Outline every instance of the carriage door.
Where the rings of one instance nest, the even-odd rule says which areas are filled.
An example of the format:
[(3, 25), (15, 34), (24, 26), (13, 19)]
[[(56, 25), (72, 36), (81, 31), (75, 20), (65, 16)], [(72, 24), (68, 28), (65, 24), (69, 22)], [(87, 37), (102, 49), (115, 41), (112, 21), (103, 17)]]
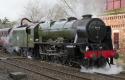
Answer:
[(119, 32), (116, 32), (112, 35), (114, 35), (114, 39), (113, 37), (114, 42), (112, 43), (114, 43), (114, 47), (115, 49), (119, 49)]

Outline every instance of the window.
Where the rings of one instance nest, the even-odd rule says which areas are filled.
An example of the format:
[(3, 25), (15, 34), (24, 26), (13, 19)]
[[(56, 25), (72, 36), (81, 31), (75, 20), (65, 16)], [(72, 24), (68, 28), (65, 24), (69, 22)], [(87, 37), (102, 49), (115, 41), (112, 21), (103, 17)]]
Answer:
[(107, 0), (106, 5), (106, 10), (113, 10), (113, 0)]
[(125, 7), (125, 0), (106, 0), (106, 10), (110, 10), (117, 9), (123, 7)]
[(121, 0), (114, 0), (114, 4), (112, 5), (114, 5), (114, 9), (122, 8), (121, 7)]
[(119, 33), (117, 32), (114, 33), (114, 39), (113, 37), (114, 41), (113, 44), (114, 42), (114, 47), (115, 49), (119, 49)]
[(125, 7), (125, 0), (121, 0), (121, 6), (122, 8)]

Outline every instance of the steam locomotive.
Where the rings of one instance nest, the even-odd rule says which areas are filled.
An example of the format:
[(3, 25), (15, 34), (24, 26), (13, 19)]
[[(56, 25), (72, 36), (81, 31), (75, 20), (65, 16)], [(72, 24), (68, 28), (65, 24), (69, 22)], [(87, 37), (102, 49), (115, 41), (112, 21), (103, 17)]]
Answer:
[[(28, 18), (23, 18), (21, 22), (21, 26), (15, 27), (17, 28), (0, 29), (0, 45), (3, 46), (9, 45), (9, 46), (14, 49), (12, 51), (24, 56), (29, 56), (29, 55), (34, 58), (39, 59), (39, 58), (43, 60), (48, 61), (59, 63), (66, 65), (71, 65), (69, 66), (77, 65), (81, 65), (87, 67), (87, 68), (92, 67), (103, 67), (108, 63), (109, 65), (113, 64), (113, 59), (118, 57), (118, 52), (117, 54), (115, 50), (113, 50), (111, 35), (111, 28), (105, 25), (105, 24), (101, 19), (97, 18), (92, 18), (92, 15), (84, 15), (83, 14), (82, 19), (78, 20), (77, 18), (73, 17), (71, 17), (67, 19), (62, 19), (58, 21), (51, 21), (33, 22), (27, 19)], [(27, 21), (31, 24), (24, 24), (24, 21)], [(18, 46), (18, 50), (14, 48)]]

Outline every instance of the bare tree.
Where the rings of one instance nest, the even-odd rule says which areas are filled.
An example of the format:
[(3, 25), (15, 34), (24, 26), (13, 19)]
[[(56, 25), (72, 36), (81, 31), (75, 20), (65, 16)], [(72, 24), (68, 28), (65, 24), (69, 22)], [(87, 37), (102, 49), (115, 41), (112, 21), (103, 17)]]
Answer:
[(57, 20), (63, 18), (65, 18), (69, 16), (66, 10), (63, 5), (61, 5), (58, 3), (53, 4), (53, 5), (50, 3), (46, 3), (40, 2), (43, 0), (39, 1), (41, 0), (37, 0), (33, 1), (35, 0), (31, 1), (25, 6), (24, 11), (23, 17), (26, 17), (33, 21), (49, 20)]
[(82, 15), (87, 14), (92, 14), (97, 16), (103, 14), (104, 13), (106, 0), (90, 0), (92, 1), (88, 0), (57, 0), (59, 1), (61, 5), (63, 5), (68, 14), (68, 15), (78, 17), (76, 18), (80, 18)]
[(42, 7), (40, 4), (39, 0), (34, 0), (36, 1), (32, 1), (28, 3), (25, 7), (24, 11), (24, 15), (22, 15), (28, 18), (33, 21), (38, 21), (42, 19), (40, 18), (43, 18), (45, 16), (44, 11), (45, 13), (45, 8), (43, 12), (43, 9), (41, 9)]
[(52, 8), (54, 9), (50, 9), (49, 16), (46, 18), (53, 20), (57, 20), (69, 17), (71, 15), (68, 15), (67, 11), (61, 6), (58, 4), (57, 4)]
[(13, 27), (16, 23), (15, 21), (11, 21), (7, 18), (5, 17), (4, 19), (0, 19), (0, 28), (9, 28)]
[[(84, 0), (48, 0), (48, 1), (48, 3), (43, 3), (46, 1), (45, 0), (34, 0), (30, 1), (25, 7), (24, 14), (24, 16), (32, 20), (33, 21), (48, 20), (54, 19), (55, 20), (68, 17), (70, 16), (74, 16), (75, 17), (80, 18), (82, 15), (87, 14), (99, 15), (103, 13), (105, 6), (105, 0), (90, 0), (92, 1)], [(56, 1), (57, 2), (52, 5), (52, 3), (50, 2), (49, 1)], [(44, 1), (44, 2), (40, 2), (43, 1)]]

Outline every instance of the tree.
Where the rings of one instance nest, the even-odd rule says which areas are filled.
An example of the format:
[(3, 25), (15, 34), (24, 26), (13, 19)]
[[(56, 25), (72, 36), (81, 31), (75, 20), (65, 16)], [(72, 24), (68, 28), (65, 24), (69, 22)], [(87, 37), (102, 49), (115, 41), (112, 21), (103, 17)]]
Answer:
[(47, 19), (53, 20), (57, 20), (62, 19), (70, 16), (68, 14), (66, 11), (63, 7), (58, 4), (57, 4), (52, 8), (54, 9), (49, 10), (48, 16)]
[[(33, 21), (49, 20), (57, 20), (63, 18), (65, 18), (69, 16), (66, 10), (62, 4), (61, 6), (59, 2), (57, 2), (57, 0), (53, 0), (54, 1), (56, 2), (52, 3), (54, 4), (46, 3), (41, 2), (44, 0), (34, 0), (36, 1), (31, 1), (25, 6), (24, 11), (24, 15), (22, 15), (28, 18)], [(52, 1), (52, 0), (50, 0), (48, 1)]]
[(33, 0), (31, 1), (25, 6), (24, 11), (24, 15), (22, 15), (28, 18), (33, 21), (40, 21), (48, 18), (49, 15), (50, 17), (50, 13), (53, 14), (50, 12), (54, 12), (52, 10), (54, 5), (49, 5), (49, 3), (45, 3), (41, 2), (44, 0)]
[(9, 28), (13, 27), (16, 23), (15, 21), (11, 21), (7, 18), (5, 17), (4, 19), (0, 19), (0, 28)]
[(37, 0), (33, 2), (32, 1), (28, 3), (26, 7), (25, 6), (24, 15), (25, 16), (31, 20), (34, 21), (39, 21), (44, 15), (42, 11), (41, 6), (39, 4), (38, 0)]
[[(49, 3), (45, 3), (45, 0), (35, 0), (31, 1), (26, 5), (24, 11), (24, 15), (22, 15), (28, 18), (33, 21), (49, 20), (53, 19), (55, 20), (68, 17), (71, 16), (78, 17), (76, 18), (81, 18), (82, 15), (86, 14), (90, 14), (97, 15), (97, 16), (103, 13), (104, 12), (105, 4), (105, 0), (90, 0), (92, 1), (83, 0), (47, 0), (48, 2)], [(55, 1), (55, 3), (53, 3), (53, 4), (51, 3)], [(48, 1), (52, 1), (50, 2)]]
[(98, 16), (103, 14), (104, 13), (106, 0), (58, 0), (63, 3), (61, 4), (66, 7), (65, 8), (67, 12), (70, 16), (74, 16), (78, 18), (79, 18), (83, 15), (88, 14), (90, 14)]

